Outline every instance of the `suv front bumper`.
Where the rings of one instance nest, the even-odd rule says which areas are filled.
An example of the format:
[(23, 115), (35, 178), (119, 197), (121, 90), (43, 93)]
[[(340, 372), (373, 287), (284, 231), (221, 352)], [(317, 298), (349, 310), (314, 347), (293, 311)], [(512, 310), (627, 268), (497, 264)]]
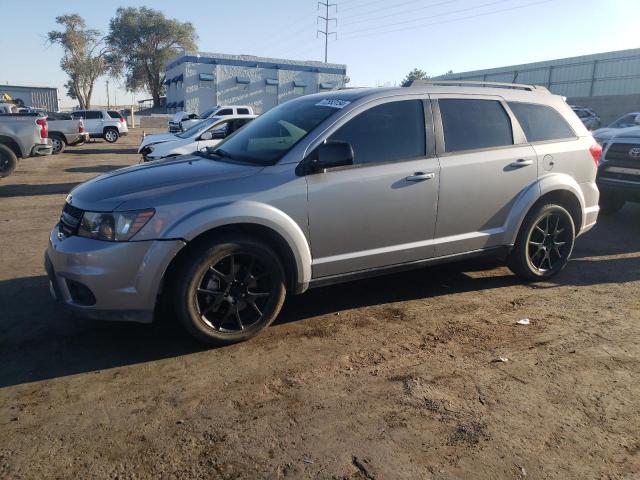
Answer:
[(59, 233), (59, 228), (57, 224), (51, 232), (45, 256), (45, 266), (50, 282), (50, 289), (53, 297), (82, 317), (96, 319), (129, 321), (147, 323), (152, 321), (157, 298), (164, 273), (170, 262), (185, 244), (181, 240), (126, 242), (108, 242), (76, 236), (67, 237)]

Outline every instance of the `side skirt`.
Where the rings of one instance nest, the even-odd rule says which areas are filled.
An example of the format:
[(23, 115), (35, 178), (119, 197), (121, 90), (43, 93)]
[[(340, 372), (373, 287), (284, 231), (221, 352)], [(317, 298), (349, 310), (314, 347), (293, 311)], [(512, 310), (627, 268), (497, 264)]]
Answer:
[(313, 278), (309, 284), (309, 288), (321, 287), (346, 282), (406, 271), (445, 263), (449, 263), (484, 256), (494, 256), (500, 258), (506, 257), (513, 246), (498, 246), (486, 249), (482, 249), (463, 253), (425, 259), (412, 262), (380, 267), (324, 277), (317, 278)]

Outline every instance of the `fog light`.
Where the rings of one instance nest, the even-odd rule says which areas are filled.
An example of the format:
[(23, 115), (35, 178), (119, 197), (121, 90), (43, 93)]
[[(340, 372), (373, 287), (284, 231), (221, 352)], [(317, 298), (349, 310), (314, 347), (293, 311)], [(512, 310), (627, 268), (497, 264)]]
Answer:
[(96, 304), (96, 300), (94, 295), (89, 288), (81, 283), (68, 279), (66, 279), (66, 283), (73, 302), (78, 305), (83, 306), (91, 306)]

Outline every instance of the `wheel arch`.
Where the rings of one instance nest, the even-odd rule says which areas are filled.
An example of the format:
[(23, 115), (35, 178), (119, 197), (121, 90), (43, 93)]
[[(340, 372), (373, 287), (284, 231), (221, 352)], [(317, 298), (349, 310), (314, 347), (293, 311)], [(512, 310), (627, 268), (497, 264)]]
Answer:
[(505, 232), (505, 245), (514, 245), (522, 223), (531, 210), (544, 203), (555, 203), (567, 209), (571, 215), (575, 226), (576, 236), (581, 232), (584, 220), (584, 209), (585, 203), (584, 196), (580, 187), (573, 177), (565, 174), (556, 174), (543, 177), (531, 188), (527, 189), (516, 201), (507, 220)]
[(21, 158), (23, 157), (20, 147), (17, 142), (16, 142), (10, 137), (2, 135), (0, 135), (0, 144), (4, 145), (8, 148), (12, 150), (16, 157)]
[(287, 276), (287, 290), (292, 293), (301, 293), (307, 289), (311, 278), (311, 254), (307, 240), (301, 229), (293, 219), (275, 207), (254, 202), (239, 202), (214, 209), (197, 212), (169, 229), (165, 236), (173, 238), (182, 238), (187, 245), (171, 260), (167, 272), (176, 267), (188, 252), (205, 242), (209, 242), (223, 234), (234, 233), (243, 234), (264, 242), (272, 248), (281, 259)]
[(66, 137), (62, 132), (56, 131), (49, 131), (48, 135), (50, 138), (54, 136), (57, 137), (58, 137), (66, 144), (64, 145), (68, 145), (68, 143)]

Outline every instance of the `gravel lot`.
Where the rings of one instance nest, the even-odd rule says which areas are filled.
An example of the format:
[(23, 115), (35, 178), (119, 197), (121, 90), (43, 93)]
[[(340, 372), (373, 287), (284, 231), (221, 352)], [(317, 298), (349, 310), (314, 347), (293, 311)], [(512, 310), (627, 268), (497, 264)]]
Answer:
[[(173, 324), (169, 313), (152, 326), (73, 320), (50, 299), (42, 259), (51, 226), (57, 221), (66, 193), (79, 182), (106, 171), (136, 163), (140, 132), (136, 130), (114, 146), (100, 141), (72, 149), (59, 156), (23, 160), (13, 176), (0, 181), (0, 418), (0, 478), (233, 478), (440, 479), (469, 478), (640, 479), (640, 205), (628, 205), (579, 240), (571, 263), (553, 282), (524, 285), (504, 267), (490, 263), (457, 264), (314, 290), (288, 300), (280, 321), (251, 342), (218, 349), (204, 349)], [(521, 318), (530, 318), (529, 326), (515, 324)]]

